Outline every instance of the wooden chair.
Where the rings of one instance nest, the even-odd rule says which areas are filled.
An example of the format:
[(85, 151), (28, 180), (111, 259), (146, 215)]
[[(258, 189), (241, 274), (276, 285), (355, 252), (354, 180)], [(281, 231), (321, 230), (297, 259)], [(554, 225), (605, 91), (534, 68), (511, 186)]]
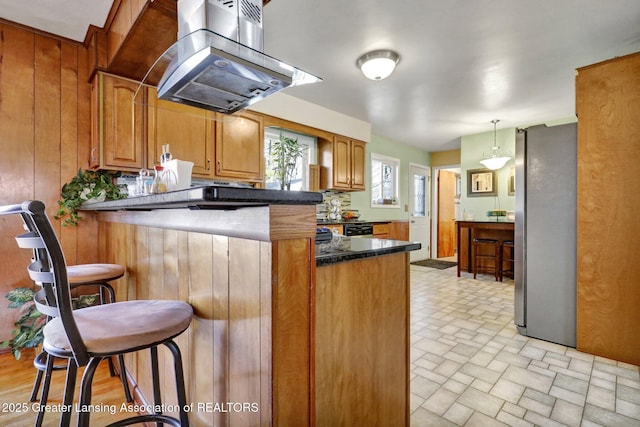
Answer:
[(499, 245), (499, 241), (495, 239), (481, 238), (474, 238), (472, 242), (473, 258), (473, 276), (475, 280), (478, 273), (492, 273), (497, 281), (499, 280), (500, 260)]
[(514, 257), (514, 242), (510, 240), (508, 241), (502, 241), (500, 245), (500, 281), (503, 281), (503, 277), (506, 276), (514, 279), (515, 258)]
[[(91, 385), (96, 368), (102, 359), (142, 350), (149, 349), (151, 355), (154, 407), (162, 407), (160, 388), (157, 347), (162, 344), (170, 350), (174, 358), (174, 365), (177, 400), (180, 409), (178, 418), (157, 413), (138, 415), (109, 425), (115, 427), (148, 422), (165, 423), (184, 426), (189, 425), (181, 352), (173, 339), (188, 328), (192, 319), (193, 311), (190, 305), (181, 301), (155, 300), (136, 300), (99, 305), (73, 311), (71, 303), (71, 288), (61, 246), (46, 214), (44, 203), (37, 201), (26, 201), (21, 204), (0, 207), (0, 215), (20, 214), (29, 232), (16, 238), (19, 246), (33, 248), (38, 240), (42, 241), (37, 249), (39, 258), (28, 265), (28, 273), (32, 280), (41, 286), (34, 299), (39, 312), (52, 318), (44, 328), (44, 350), (53, 357), (47, 358), (47, 369), (52, 370), (54, 357), (68, 359), (67, 378), (63, 401), (64, 407), (72, 407), (75, 382), (78, 367), (85, 366), (80, 388), (78, 407), (82, 408), (91, 407)], [(78, 416), (78, 427), (89, 427), (90, 411), (79, 411)], [(71, 412), (62, 412), (60, 425), (69, 426)]]

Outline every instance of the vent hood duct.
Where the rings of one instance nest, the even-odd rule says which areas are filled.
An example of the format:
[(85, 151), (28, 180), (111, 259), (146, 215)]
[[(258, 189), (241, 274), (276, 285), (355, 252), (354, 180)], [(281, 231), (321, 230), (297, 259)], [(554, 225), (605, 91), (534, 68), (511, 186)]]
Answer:
[(319, 78), (262, 53), (263, 47), (262, 0), (178, 0), (178, 41), (159, 58), (147, 75), (162, 75), (158, 87), (158, 98), (227, 114), (241, 110), (266, 97), (287, 87), (319, 82)]

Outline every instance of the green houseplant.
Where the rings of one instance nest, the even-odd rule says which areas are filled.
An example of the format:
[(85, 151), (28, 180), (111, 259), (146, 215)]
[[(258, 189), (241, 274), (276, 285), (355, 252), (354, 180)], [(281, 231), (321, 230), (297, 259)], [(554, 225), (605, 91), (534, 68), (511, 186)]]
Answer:
[(77, 209), (84, 203), (92, 200), (96, 201), (113, 200), (124, 198), (127, 196), (120, 193), (119, 189), (115, 183), (115, 179), (120, 175), (120, 172), (116, 172), (104, 170), (91, 170), (85, 171), (79, 169), (77, 175), (72, 178), (68, 183), (64, 184), (61, 190), (61, 198), (58, 202), (58, 210), (54, 218), (63, 220), (63, 226), (76, 225), (83, 218), (78, 214)]
[[(46, 317), (37, 311), (33, 298), (35, 294), (34, 290), (30, 288), (20, 287), (12, 290), (6, 294), (6, 298), (10, 301), (8, 307), (12, 309), (16, 309), (20, 310), (20, 316), (14, 324), (14, 329), (11, 330), (12, 338), (1, 343), (1, 348), (5, 348), (9, 347), (15, 359), (20, 359), (22, 353), (25, 349), (34, 348), (40, 345), (43, 340), (43, 334), (42, 330), (46, 323)], [(74, 309), (82, 308), (94, 305), (98, 302), (99, 294), (89, 294), (87, 295), (82, 295), (72, 299), (72, 305)]]
[(297, 138), (290, 138), (280, 135), (279, 140), (271, 140), (269, 160), (273, 166), (274, 177), (280, 184), (280, 189), (290, 189), (292, 179), (296, 176), (298, 159), (302, 157), (306, 146), (299, 143)]

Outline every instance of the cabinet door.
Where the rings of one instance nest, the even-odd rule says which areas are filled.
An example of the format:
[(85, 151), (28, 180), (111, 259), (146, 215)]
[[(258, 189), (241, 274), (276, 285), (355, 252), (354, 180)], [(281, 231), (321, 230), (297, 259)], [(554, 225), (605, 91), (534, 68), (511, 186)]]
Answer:
[(225, 116), (219, 115), (216, 124), (216, 142), (215, 146), (216, 162), (215, 176), (223, 178), (239, 179), (250, 181), (264, 181), (264, 134), (262, 116), (245, 112), (231, 116)]
[(366, 145), (363, 141), (351, 140), (351, 188), (355, 190), (365, 190), (365, 172), (366, 168), (365, 164), (366, 154)]
[(150, 87), (148, 97), (148, 167), (150, 168), (159, 163), (163, 145), (169, 144), (169, 150), (174, 158), (194, 162), (192, 175), (209, 177), (213, 174), (211, 166), (213, 155), (214, 135), (213, 114), (205, 110), (167, 101), (157, 100), (157, 91)]
[(339, 136), (335, 136), (333, 144), (333, 188), (338, 189), (350, 189), (351, 185), (351, 142), (349, 139)]
[(97, 119), (102, 129), (100, 138), (102, 153), (101, 167), (108, 169), (138, 170), (143, 167), (143, 108), (142, 103), (133, 100), (140, 83), (108, 75), (100, 75), (102, 85), (100, 117)]

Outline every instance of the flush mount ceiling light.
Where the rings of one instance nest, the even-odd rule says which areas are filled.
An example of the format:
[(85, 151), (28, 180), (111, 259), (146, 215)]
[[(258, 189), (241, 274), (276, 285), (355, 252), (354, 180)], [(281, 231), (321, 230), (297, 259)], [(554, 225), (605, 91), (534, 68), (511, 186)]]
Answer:
[(356, 64), (361, 70), (364, 76), (372, 80), (381, 80), (387, 78), (393, 71), (396, 65), (400, 61), (400, 56), (395, 52), (388, 50), (380, 50), (367, 53), (358, 58)]
[(490, 152), (483, 153), (483, 160), (479, 161), (487, 168), (491, 170), (496, 170), (501, 168), (511, 159), (509, 151), (504, 153), (499, 151), (500, 147), (496, 143), (496, 135), (497, 133), (496, 126), (499, 120), (491, 120), (494, 125), (494, 143), (492, 148)]

